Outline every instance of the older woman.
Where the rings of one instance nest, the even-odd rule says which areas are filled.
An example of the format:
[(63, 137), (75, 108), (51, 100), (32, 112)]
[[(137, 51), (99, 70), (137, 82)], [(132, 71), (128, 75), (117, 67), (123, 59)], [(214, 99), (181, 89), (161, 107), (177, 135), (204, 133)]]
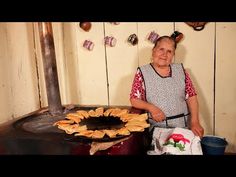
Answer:
[(130, 101), (132, 106), (136, 108), (146, 110), (149, 114), (149, 121), (151, 125), (151, 128), (156, 127), (173, 127), (190, 128), (195, 135), (202, 137), (204, 133), (204, 130), (200, 124), (199, 119), (199, 115), (197, 95), (189, 75), (184, 68), (182, 64), (172, 63), (172, 60), (174, 56), (176, 47), (176, 43), (174, 39), (168, 36), (163, 36), (158, 38), (152, 51), (152, 63), (139, 67), (135, 75), (130, 96)]

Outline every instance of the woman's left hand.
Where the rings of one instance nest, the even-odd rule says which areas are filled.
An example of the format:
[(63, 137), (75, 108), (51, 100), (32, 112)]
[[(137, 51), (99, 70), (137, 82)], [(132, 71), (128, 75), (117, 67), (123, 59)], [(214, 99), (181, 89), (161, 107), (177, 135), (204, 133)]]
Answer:
[(198, 123), (191, 123), (191, 129), (192, 131), (195, 135), (200, 137), (201, 139), (204, 134), (204, 130), (202, 126)]

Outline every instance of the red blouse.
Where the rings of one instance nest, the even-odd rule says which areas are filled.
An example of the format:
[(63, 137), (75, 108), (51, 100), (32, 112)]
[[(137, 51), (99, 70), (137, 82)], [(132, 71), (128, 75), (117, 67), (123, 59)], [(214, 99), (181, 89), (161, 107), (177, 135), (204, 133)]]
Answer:
[[(134, 78), (130, 95), (130, 98), (137, 98), (146, 101), (145, 90), (144, 82), (142, 74), (139, 68), (136, 73)], [(185, 69), (185, 81), (186, 85), (185, 90), (186, 99), (193, 96), (197, 95), (195, 89), (191, 80), (188, 73), (187, 73)]]

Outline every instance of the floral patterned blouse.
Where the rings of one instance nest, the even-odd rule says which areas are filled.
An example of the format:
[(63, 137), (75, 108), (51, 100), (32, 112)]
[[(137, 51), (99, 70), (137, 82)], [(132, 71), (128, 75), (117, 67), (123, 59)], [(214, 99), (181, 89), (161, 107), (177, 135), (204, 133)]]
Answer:
[[(130, 98), (137, 98), (146, 101), (145, 90), (144, 82), (142, 74), (139, 68), (136, 73), (134, 78), (130, 95)], [(186, 99), (188, 99), (190, 97), (197, 95), (197, 94), (188, 73), (187, 73), (185, 69), (185, 81), (186, 85), (185, 90)]]

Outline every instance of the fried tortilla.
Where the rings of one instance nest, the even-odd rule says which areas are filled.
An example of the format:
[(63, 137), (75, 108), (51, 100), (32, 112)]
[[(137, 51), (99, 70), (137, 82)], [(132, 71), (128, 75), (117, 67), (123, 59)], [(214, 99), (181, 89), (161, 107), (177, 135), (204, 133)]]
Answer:
[(148, 117), (147, 113), (142, 114), (137, 116), (132, 117), (129, 121), (145, 121), (149, 118)]
[(74, 122), (74, 120), (61, 120), (56, 122), (52, 125), (54, 126), (64, 124), (73, 124)]
[(119, 117), (117, 116), (121, 111), (121, 109), (119, 108), (115, 108), (111, 111), (110, 116)]
[(143, 132), (144, 130), (144, 128), (140, 126), (134, 125), (129, 125), (125, 127), (131, 132)]
[(104, 110), (104, 108), (102, 107), (100, 107), (96, 109), (95, 112), (98, 117), (103, 116)]
[(83, 116), (84, 118), (88, 118), (89, 116), (88, 112), (84, 110), (80, 110), (75, 112), (78, 113), (76, 114)]
[(139, 114), (134, 114), (129, 113), (121, 115), (120, 119), (124, 122), (128, 122), (130, 120), (139, 116)]
[[(80, 117), (72, 116), (68, 116), (65, 118), (72, 120), (76, 123), (77, 123), (81, 122), (81, 118)], [(82, 117), (82, 119), (83, 119), (83, 118)]]
[(65, 116), (68, 117), (74, 117), (83, 118), (83, 116), (78, 114), (79, 113), (69, 113)]
[(99, 117), (95, 111), (93, 110), (89, 110), (91, 111), (88, 111), (89, 116), (92, 117)]
[(87, 126), (85, 125), (81, 126), (78, 124), (74, 124), (72, 125), (59, 127), (62, 129), (68, 134), (71, 134), (79, 132), (86, 130), (87, 130)]
[(129, 111), (128, 109), (122, 109), (124, 110), (119, 110), (121, 111), (116, 114), (117, 117), (121, 117), (121, 116), (126, 114), (130, 112)]
[(92, 130), (83, 130), (85, 131), (80, 131), (80, 132), (75, 134), (75, 136), (84, 136), (89, 138), (92, 137), (94, 131)]
[(130, 131), (125, 127), (121, 127), (123, 128), (116, 130), (117, 134), (120, 135), (130, 135)]
[(95, 130), (92, 134), (92, 138), (96, 139), (100, 139), (104, 137), (105, 133), (104, 132), (99, 130)]
[(110, 108), (106, 110), (103, 115), (107, 117), (111, 114), (110, 113), (114, 110), (114, 108)]
[(58, 125), (58, 128), (65, 131), (70, 125), (71, 124), (62, 124)]
[(116, 130), (110, 130), (106, 129), (102, 131), (105, 133), (107, 134), (105, 135), (107, 135), (111, 138), (117, 137), (116, 136), (117, 133)]
[(150, 127), (150, 123), (149, 125), (146, 121), (130, 121), (126, 123), (125, 126), (125, 127), (130, 126), (139, 126), (145, 128)]

